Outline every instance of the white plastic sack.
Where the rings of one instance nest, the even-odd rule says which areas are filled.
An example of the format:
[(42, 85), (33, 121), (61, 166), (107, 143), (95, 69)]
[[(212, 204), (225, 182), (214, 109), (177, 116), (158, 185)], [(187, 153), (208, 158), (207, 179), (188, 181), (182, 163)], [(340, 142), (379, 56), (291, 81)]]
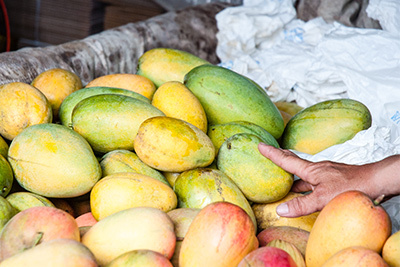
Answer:
[[(391, 155), (400, 153), (400, 0), (371, 0), (366, 12), (370, 17), (379, 20), (383, 30), (347, 27), (338, 23), (327, 24), (321, 17), (305, 22), (297, 19), (292, 0), (250, 0), (244, 2), (242, 6), (228, 8), (217, 14), (218, 38), (217, 54), (221, 61), (221, 65), (251, 78), (263, 87), (273, 101), (295, 101), (304, 108), (324, 100), (342, 98), (352, 98), (365, 104), (372, 113), (372, 125), (370, 129), (358, 133), (352, 140), (329, 148), (315, 155), (297, 153), (302, 157), (312, 161), (329, 160), (351, 164), (362, 164), (377, 161)], [(391, 216), (394, 227), (393, 231), (400, 229), (400, 197), (396, 197), (383, 204)]]

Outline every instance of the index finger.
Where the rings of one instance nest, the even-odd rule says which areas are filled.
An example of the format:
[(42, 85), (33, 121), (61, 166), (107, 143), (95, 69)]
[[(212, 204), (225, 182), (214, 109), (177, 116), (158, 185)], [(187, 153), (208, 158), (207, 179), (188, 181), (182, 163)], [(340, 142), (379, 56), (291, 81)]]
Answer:
[(303, 179), (306, 173), (305, 172), (306, 168), (312, 163), (306, 160), (302, 159), (290, 151), (277, 148), (263, 143), (259, 143), (258, 148), (261, 154), (286, 171), (295, 175)]

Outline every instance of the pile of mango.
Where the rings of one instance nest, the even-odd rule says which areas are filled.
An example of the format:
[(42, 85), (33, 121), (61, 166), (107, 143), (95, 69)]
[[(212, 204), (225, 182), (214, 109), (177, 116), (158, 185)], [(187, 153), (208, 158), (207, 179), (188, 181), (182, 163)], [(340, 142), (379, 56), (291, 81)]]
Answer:
[[(351, 139), (359, 132), (371, 127), (371, 114), (365, 105), (353, 99), (338, 99), (321, 102), (306, 108), (287, 102), (272, 102), (265, 90), (252, 80), (231, 70), (210, 63), (184, 51), (166, 48), (156, 48), (145, 52), (140, 58), (136, 74), (119, 73), (100, 76), (84, 86), (76, 74), (63, 69), (52, 69), (42, 72), (29, 84), (18, 82), (0, 85), (0, 186), (0, 266), (15, 266), (36, 260), (42, 266), (70, 266), (73, 257), (76, 261), (73, 266), (131, 266), (127, 264), (142, 261), (143, 266), (234, 266), (243, 264), (244, 257), (261, 246), (264, 231), (273, 227), (291, 227), (307, 238), (319, 213), (296, 218), (280, 218), (275, 211), (276, 205), (302, 194), (290, 192), (295, 177), (258, 153), (258, 144), (262, 142), (275, 146), (313, 154)], [(287, 259), (294, 266), (305, 266), (304, 237), (302, 246), (295, 247)], [(70, 235), (61, 236), (60, 225), (72, 230)], [(52, 218), (66, 217), (68, 222), (52, 223)], [(54, 252), (58, 245), (69, 261)], [(28, 218), (45, 218), (34, 224)], [(59, 229), (50, 235), (48, 228), (57, 228), (56, 223)], [(59, 239), (68, 240), (60, 244)]]

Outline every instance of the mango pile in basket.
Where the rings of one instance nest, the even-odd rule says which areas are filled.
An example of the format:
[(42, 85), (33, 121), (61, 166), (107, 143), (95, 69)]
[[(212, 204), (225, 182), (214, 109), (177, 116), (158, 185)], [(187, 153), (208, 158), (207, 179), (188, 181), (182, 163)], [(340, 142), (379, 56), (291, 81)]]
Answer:
[(221, 66), (214, 65), (187, 52), (166, 48), (156, 48), (146, 52), (140, 57), (135, 74), (120, 73), (101, 76), (84, 85), (76, 74), (61, 68), (45, 70), (29, 83), (15, 82), (0, 86), (0, 256), (0, 266), (131, 266), (334, 266), (341, 258), (353, 263), (358, 254), (371, 261), (372, 266), (399, 265), (400, 234), (391, 234), (390, 219), (383, 208), (360, 192), (346, 192), (333, 199), (322, 211), (296, 218), (279, 217), (275, 210), (278, 204), (303, 194), (290, 192), (295, 177), (259, 153), (258, 144), (262, 142), (277, 147), (313, 154), (351, 139), (359, 132), (371, 127), (371, 115), (366, 105), (351, 99), (336, 99), (321, 102), (305, 108), (290, 102), (272, 102), (265, 90), (249, 78)]

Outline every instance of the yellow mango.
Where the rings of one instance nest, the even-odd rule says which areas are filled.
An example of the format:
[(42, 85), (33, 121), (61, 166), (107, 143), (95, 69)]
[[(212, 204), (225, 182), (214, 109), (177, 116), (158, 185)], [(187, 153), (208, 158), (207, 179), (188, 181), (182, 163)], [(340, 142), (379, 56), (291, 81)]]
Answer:
[(115, 74), (110, 74), (98, 77), (93, 80), (86, 85), (86, 88), (91, 87), (114, 87), (128, 90), (133, 91), (142, 95), (146, 97), (151, 100), (156, 88), (153, 82), (149, 79), (143, 76), (137, 74), (121, 73), (117, 73)]
[(160, 110), (167, 116), (175, 118), (181, 119), (192, 124), (200, 129), (204, 132), (207, 132), (207, 119), (206, 114), (203, 107), (200, 102), (197, 98), (183, 83), (175, 81), (165, 83), (158, 88), (153, 96), (152, 105), (156, 107)]
[(140, 126), (134, 142), (134, 149), (139, 158), (148, 165), (160, 171), (175, 172), (181, 172), (198, 167), (204, 167), (210, 165), (213, 161), (215, 157), (215, 148), (209, 137), (202, 131), (193, 125), (182, 120), (165, 116), (157, 116), (145, 120)]

